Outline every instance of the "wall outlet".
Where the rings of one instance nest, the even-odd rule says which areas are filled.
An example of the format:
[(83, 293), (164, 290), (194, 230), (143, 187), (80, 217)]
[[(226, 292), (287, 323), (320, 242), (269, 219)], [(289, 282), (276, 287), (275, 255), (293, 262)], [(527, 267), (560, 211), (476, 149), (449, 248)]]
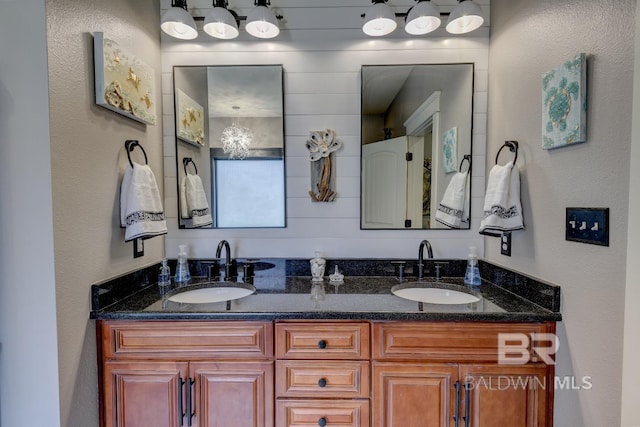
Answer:
[(567, 207), (566, 212), (565, 226), (566, 228), (566, 240), (598, 245), (605, 246), (609, 246), (609, 208), (583, 208)]
[(500, 238), (501, 250), (501, 254), (507, 256), (511, 256), (511, 233), (510, 231), (508, 232), (503, 232)]

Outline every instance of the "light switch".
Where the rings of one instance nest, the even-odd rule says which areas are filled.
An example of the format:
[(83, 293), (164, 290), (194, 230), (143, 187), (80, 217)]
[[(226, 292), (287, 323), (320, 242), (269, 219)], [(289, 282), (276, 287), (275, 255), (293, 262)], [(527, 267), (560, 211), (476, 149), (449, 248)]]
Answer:
[(566, 232), (566, 240), (605, 246), (609, 246), (609, 208), (584, 208), (568, 207), (566, 210), (566, 218), (565, 222)]

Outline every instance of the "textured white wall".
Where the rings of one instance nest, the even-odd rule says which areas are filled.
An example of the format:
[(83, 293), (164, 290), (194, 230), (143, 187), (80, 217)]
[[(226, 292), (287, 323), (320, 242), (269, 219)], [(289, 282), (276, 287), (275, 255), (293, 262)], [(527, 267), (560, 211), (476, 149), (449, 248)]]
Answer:
[[(162, 112), (160, 102), (156, 105), (157, 125), (144, 125), (94, 104), (93, 32), (102, 31), (156, 70), (157, 95), (160, 100), (159, 4), (157, 0), (134, 1), (120, 0), (103, 2), (68, 0), (48, 0), (47, 17), (49, 64), (49, 100), (51, 115), (51, 154), (56, 275), (57, 323), (58, 331), (61, 425), (71, 427), (98, 426), (98, 400), (95, 333), (94, 322), (89, 320), (91, 284), (159, 261), (164, 253), (163, 237), (158, 237), (145, 241), (145, 256), (134, 260), (132, 243), (124, 243), (124, 232), (119, 227), (119, 187), (127, 161), (124, 140), (137, 138), (144, 148), (162, 191)], [(142, 161), (141, 151), (135, 149), (132, 158)]]
[[(490, 54), (487, 167), (491, 167), (497, 151), (504, 139), (520, 140), (519, 166), (522, 172), (522, 198), (526, 231), (513, 233), (512, 258), (501, 256), (497, 238), (485, 238), (485, 255), (488, 260), (561, 285), (563, 322), (558, 324), (561, 346), (558, 358), (557, 374), (575, 376), (579, 385), (583, 376), (590, 376), (593, 386), (590, 390), (556, 390), (555, 425), (596, 427), (620, 425), (621, 370), (627, 237), (634, 43), (633, 39), (635, 4), (634, 0), (537, 0), (493, 0)], [(588, 139), (586, 143), (550, 151), (541, 149), (541, 74), (581, 52), (588, 53), (589, 78)], [(567, 206), (610, 207), (610, 247), (603, 247), (564, 241), (564, 215)]]
[[(449, 37), (442, 31), (435, 36), (407, 38), (401, 26), (392, 37), (371, 40), (362, 33), (360, 15), (372, 4), (367, 0), (348, 0), (320, 6), (313, 0), (278, 1), (286, 21), (279, 37), (268, 42), (249, 38), (241, 27), (240, 39), (226, 42), (216, 40), (202, 34), (193, 42), (176, 41), (162, 35), (164, 143), (166, 182), (165, 206), (170, 219), (170, 232), (166, 240), (166, 254), (171, 257), (176, 256), (178, 244), (189, 243), (193, 257), (213, 257), (219, 239), (228, 239), (234, 248), (234, 257), (311, 257), (317, 249), (329, 257), (416, 257), (419, 241), (427, 237), (432, 242), (436, 257), (465, 257), (471, 244), (482, 248), (483, 240), (478, 232), (484, 189), (484, 158), (486, 139), (486, 120), (488, 41), (488, 28), (483, 28), (469, 37)], [(467, 231), (359, 230), (360, 192), (360, 70), (362, 65), (436, 63), (475, 62), (475, 74), (473, 150), (475, 168), (472, 181), (473, 190), (472, 229)], [(182, 230), (177, 227), (177, 197), (170, 189), (175, 188), (175, 132), (173, 120), (172, 66), (177, 65), (234, 65), (238, 64), (284, 64), (287, 209), (287, 229), (206, 230)], [(345, 146), (337, 154), (337, 200), (333, 203), (312, 203), (308, 195), (310, 188), (310, 168), (305, 145), (309, 130), (334, 128)], [(198, 16), (210, 1), (190, 1), (192, 13)], [(253, 2), (245, 0), (234, 3), (233, 7), (241, 16)], [(406, 1), (394, 3), (399, 11), (406, 11), (414, 2)], [(458, 2), (447, 0), (448, 10)], [(488, 15), (488, 0), (481, 3)], [(169, 1), (162, 1), (163, 7), (168, 7)]]
[(36, 427), (59, 427), (59, 405), (53, 231), (51, 204), (51, 173), (50, 160), (45, 11), (45, 0), (0, 1), (0, 49), (4, 57), (0, 61), (0, 426), (7, 427), (25, 425)]

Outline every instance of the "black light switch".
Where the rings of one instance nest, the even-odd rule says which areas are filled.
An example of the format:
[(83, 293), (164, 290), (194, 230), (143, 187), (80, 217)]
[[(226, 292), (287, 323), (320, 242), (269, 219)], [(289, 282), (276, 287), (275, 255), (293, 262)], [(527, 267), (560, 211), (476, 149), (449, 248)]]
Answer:
[(566, 210), (566, 218), (565, 222), (566, 232), (566, 240), (598, 245), (605, 246), (609, 246), (609, 208), (584, 208), (568, 207)]

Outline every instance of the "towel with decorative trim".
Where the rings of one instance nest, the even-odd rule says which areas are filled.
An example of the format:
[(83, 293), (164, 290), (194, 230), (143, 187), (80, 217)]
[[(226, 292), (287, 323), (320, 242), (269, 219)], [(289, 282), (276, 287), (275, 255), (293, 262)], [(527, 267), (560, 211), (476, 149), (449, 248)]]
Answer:
[(436, 211), (435, 220), (451, 228), (460, 228), (464, 225), (468, 225), (469, 219), (469, 184), (468, 186), (469, 174), (468, 172), (458, 172), (452, 177), (446, 189), (443, 197)]
[(197, 175), (193, 174), (187, 174), (182, 180), (180, 186), (180, 205), (181, 217), (188, 222), (187, 225), (193, 227), (202, 227), (212, 225), (212, 218), (208, 202), (201, 178)]
[(481, 222), (479, 232), (481, 234), (493, 236), (500, 236), (503, 232), (524, 229), (521, 203), (520, 196), (520, 179), (518, 167), (511, 161), (503, 166), (495, 165), (490, 171), (488, 179), (484, 205), (484, 217)]
[(133, 166), (128, 166), (121, 184), (120, 201), (120, 219), (121, 227), (125, 228), (125, 242), (140, 238), (149, 238), (168, 233), (160, 194), (154, 174), (149, 166), (133, 162)]

